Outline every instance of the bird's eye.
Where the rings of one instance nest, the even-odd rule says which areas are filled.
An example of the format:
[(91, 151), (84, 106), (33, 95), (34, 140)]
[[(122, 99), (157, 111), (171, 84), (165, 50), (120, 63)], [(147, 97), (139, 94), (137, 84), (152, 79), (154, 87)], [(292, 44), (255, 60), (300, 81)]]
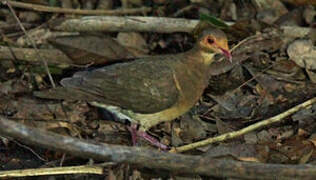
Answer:
[(207, 43), (212, 44), (214, 43), (214, 39), (211, 38), (207, 38)]

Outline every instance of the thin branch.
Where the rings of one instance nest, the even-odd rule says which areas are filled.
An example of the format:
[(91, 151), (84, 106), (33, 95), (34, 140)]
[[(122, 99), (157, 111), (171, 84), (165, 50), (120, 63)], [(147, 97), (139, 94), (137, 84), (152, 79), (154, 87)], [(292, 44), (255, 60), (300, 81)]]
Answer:
[(23, 148), (28, 150), (33, 154), (39, 159), (42, 161), (48, 161), (46, 159), (42, 157), (31, 148), (14, 140), (11, 140), (19, 146)]
[(75, 174), (94, 174), (103, 175), (104, 173), (104, 165), (100, 164), (102, 165), (92, 165), (74, 166), (62, 167), (46, 168), (26, 169), (16, 170), (0, 171), (0, 178), (8, 178), (19, 177), (38, 176), (56, 175)]
[(222, 135), (210, 138), (197, 142), (179, 147), (175, 148), (170, 151), (175, 152), (182, 152), (194, 149), (195, 148), (208, 145), (217, 142), (225, 141), (226, 140), (235, 138), (243, 135), (255, 130), (280, 121), (285, 118), (302, 109), (302, 108), (306, 108), (314, 103), (316, 103), (316, 97), (313, 98), (288, 110), (280, 114), (265, 120), (259, 122), (249, 126), (240, 130), (228, 133), (222, 134)]
[[(28, 40), (32, 45), (34, 49), (38, 52), (38, 49), (35, 43), (30, 37), (26, 31), (24, 27), (20, 21), (11, 5), (11, 2), (7, 1), (4, 1), (5, 5), (6, 3), (12, 13), (14, 17), (20, 26), (21, 30), (23, 31), (26, 36)], [(49, 78), (51, 84), (54, 89), (56, 86), (53, 79), (47, 64), (46, 60), (39, 54), (38, 55), (44, 65), (45, 70)]]
[(133, 14), (146, 13), (151, 11), (153, 9), (149, 7), (136, 8), (126, 9), (104, 10), (87, 10), (75, 9), (61, 8), (55, 7), (51, 7), (40, 5), (33, 4), (29, 3), (18, 2), (14, 1), (9, 1), (10, 4), (14, 7), (32, 10), (35, 11), (45, 12), (58, 13), (68, 13), (72, 14), (91, 15), (120, 15)]

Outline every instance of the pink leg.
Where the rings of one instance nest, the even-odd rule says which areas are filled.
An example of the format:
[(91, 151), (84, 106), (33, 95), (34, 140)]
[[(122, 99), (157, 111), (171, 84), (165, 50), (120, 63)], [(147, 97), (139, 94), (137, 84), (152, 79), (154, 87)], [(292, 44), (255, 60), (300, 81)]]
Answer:
[(170, 148), (164, 144), (160, 143), (157, 139), (153, 137), (144, 131), (137, 131), (137, 135), (140, 137), (141, 137), (149, 142), (153, 145), (163, 150), (167, 150)]
[(135, 146), (137, 143), (137, 124), (133, 124), (133, 122), (129, 128), (129, 126), (127, 127), (131, 134), (132, 140), (133, 145)]
[(145, 131), (137, 130), (137, 126), (136, 124), (132, 124), (130, 128), (129, 126), (128, 129), (131, 133), (133, 145), (135, 145), (137, 142), (137, 138), (140, 137), (144, 139), (153, 145), (163, 150), (168, 150), (169, 148), (169, 147), (159, 142), (158, 140), (147, 133)]

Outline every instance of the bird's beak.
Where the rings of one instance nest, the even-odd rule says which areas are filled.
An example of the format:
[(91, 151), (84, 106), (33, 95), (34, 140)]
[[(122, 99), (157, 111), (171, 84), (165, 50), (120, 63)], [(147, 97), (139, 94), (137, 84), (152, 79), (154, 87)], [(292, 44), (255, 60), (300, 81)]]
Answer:
[(215, 43), (216, 47), (220, 50), (220, 54), (221, 52), (232, 64), (232, 56), (229, 50), (229, 49), (228, 45), (227, 40), (220, 40)]
[(232, 63), (232, 56), (229, 50), (227, 49), (229, 48), (225, 49), (220, 47), (220, 51), (221, 50), (223, 55)]

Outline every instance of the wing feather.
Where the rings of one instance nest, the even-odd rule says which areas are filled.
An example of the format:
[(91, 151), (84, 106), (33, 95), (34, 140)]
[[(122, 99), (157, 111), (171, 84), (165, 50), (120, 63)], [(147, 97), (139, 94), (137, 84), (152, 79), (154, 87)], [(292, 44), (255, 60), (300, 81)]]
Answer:
[[(104, 67), (90, 71), (79, 72), (70, 78), (63, 79), (61, 83), (64, 87), (73, 88), (89, 93), (93, 94), (99, 97), (99, 102), (111, 105), (115, 105), (141, 113), (153, 113), (158, 112), (172, 106), (177, 101), (178, 95), (178, 91), (174, 82), (173, 74), (174, 72), (168, 61), (164, 61), (143, 59), (144, 60), (138, 60), (131, 63), (122, 63)], [(152, 61), (149, 64), (148, 61)]]

